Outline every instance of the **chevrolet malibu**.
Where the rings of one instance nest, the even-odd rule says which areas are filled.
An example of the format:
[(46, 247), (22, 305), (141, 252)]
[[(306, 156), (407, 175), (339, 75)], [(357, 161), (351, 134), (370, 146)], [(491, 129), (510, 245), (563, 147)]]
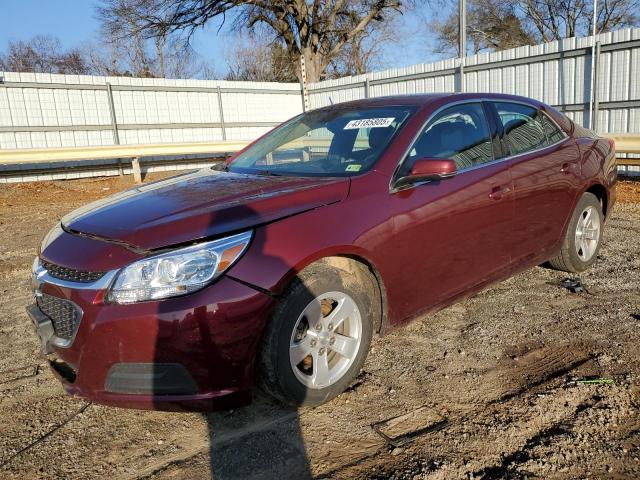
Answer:
[(225, 409), (249, 401), (255, 383), (288, 404), (316, 406), (336, 397), (351, 383), (364, 363), (373, 337), (541, 263), (569, 272), (585, 271), (597, 258), (604, 224), (615, 202), (616, 174), (613, 143), (579, 126), (550, 106), (526, 98), (494, 94), (438, 94), (379, 98), (346, 103), (310, 111), (287, 121), (243, 150), (219, 169), (209, 168), (134, 188), (69, 213), (44, 239), (33, 267), (34, 304), (27, 307), (50, 363), (68, 393), (115, 406), (163, 409)]

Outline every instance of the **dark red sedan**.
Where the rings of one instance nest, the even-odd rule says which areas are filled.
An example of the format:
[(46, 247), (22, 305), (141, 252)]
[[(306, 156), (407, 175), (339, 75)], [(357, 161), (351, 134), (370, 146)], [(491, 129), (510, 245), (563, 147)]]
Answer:
[(256, 380), (275, 397), (294, 405), (318, 405), (340, 394), (362, 368), (373, 334), (384, 332), (531, 267), (548, 261), (553, 267), (572, 272), (586, 270), (597, 258), (604, 223), (615, 201), (616, 170), (612, 143), (577, 125), (551, 107), (527, 98), (493, 94), (441, 94), (381, 98), (351, 102), (307, 112), (286, 122), (239, 153), (222, 170), (209, 168), (131, 189), (71, 213), (46, 236), (33, 268), (34, 304), (28, 308), (52, 366), (68, 392), (102, 403), (135, 408), (221, 409), (249, 400)]

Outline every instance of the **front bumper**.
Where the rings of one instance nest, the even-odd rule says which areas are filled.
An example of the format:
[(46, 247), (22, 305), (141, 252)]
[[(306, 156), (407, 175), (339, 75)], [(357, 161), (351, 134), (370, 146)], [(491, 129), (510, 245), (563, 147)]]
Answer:
[(124, 305), (104, 303), (104, 290), (76, 289), (45, 282), (38, 285), (39, 293), (58, 297), (74, 303), (82, 310), (82, 316), (73, 341), (66, 347), (55, 341), (50, 322), (34, 304), (27, 308), (53, 369), (68, 393), (86, 398), (97, 403), (130, 408), (169, 410), (206, 410), (228, 408), (250, 401), (253, 384), (255, 359), (264, 327), (273, 307), (274, 299), (228, 277), (222, 277), (211, 286), (192, 294), (163, 300)]

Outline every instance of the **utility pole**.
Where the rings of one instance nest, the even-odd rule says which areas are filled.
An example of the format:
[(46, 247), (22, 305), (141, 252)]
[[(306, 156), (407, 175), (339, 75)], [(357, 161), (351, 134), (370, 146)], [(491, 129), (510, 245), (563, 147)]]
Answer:
[(466, 56), (466, 0), (459, 0), (459, 46), (460, 68), (459, 70), (460, 74), (460, 92), (465, 92), (464, 69), (464, 60)]
[(595, 74), (597, 66), (596, 42), (597, 26), (597, 12), (598, 0), (594, 0), (593, 7), (592, 43), (591, 56), (591, 69), (590, 88), (589, 111), (589, 117), (588, 128), (592, 129), (596, 127), (596, 120), (594, 117), (595, 112), (594, 109), (594, 103), (596, 100), (597, 93), (594, 88), (595, 82)]

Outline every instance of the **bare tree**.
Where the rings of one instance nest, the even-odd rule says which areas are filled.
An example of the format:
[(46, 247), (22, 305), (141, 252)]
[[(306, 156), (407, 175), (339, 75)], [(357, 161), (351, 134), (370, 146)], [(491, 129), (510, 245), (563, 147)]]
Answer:
[[(296, 69), (292, 63), (285, 45), (279, 39), (269, 43), (263, 40), (265, 32), (254, 32), (248, 35), (239, 34), (230, 41), (225, 53), (225, 59), (229, 72), (226, 77), (227, 80), (256, 81), (294, 82), (298, 81)], [(325, 72), (326, 78), (337, 78), (345, 76), (362, 74), (384, 66), (384, 48), (397, 41), (394, 28), (394, 23), (385, 23), (381, 27), (360, 36), (349, 42), (329, 64)]]
[(522, 11), (525, 12), (539, 37), (543, 42), (547, 42), (557, 39), (575, 36), (578, 30), (580, 20), (588, 22), (586, 16), (587, 8), (585, 0), (524, 0), (519, 6)]
[(297, 82), (297, 77), (284, 46), (279, 42), (266, 43), (259, 41), (255, 36), (239, 37), (232, 42), (232, 47), (225, 52), (225, 56), (228, 69), (227, 80), (246, 81)]
[(331, 60), (326, 72), (327, 78), (337, 78), (345, 76), (362, 74), (385, 67), (385, 51), (399, 42), (398, 33), (401, 29), (398, 21), (398, 16), (393, 16), (383, 22), (355, 37), (342, 48), (335, 58)]
[(317, 81), (326, 75), (327, 68), (341, 53), (346, 46), (355, 44), (359, 38), (368, 34), (378, 25), (400, 12), (402, 8), (401, 0), (238, 0), (103, 0), (97, 12), (106, 29), (124, 26), (132, 34), (137, 33), (147, 38), (169, 36), (182, 33), (188, 38), (198, 29), (214, 18), (223, 18), (227, 15), (236, 15), (235, 25), (240, 28), (264, 27), (271, 35), (270, 41), (279, 40), (284, 46), (299, 79), (299, 58), (304, 57), (308, 81)]
[[(483, 50), (500, 50), (512, 48), (523, 45), (535, 43), (535, 36), (529, 32), (526, 26), (515, 13), (513, 4), (500, 0), (472, 0), (468, 5), (467, 18), (467, 35), (469, 43), (469, 53), (477, 53)], [(459, 54), (459, 46), (458, 35), (459, 29), (458, 12), (456, 11), (443, 20), (435, 20), (431, 24), (439, 42), (436, 51), (442, 53)]]
[[(517, 4), (523, 17), (528, 19), (539, 40), (546, 42), (569, 37), (587, 35), (591, 34), (593, 13), (593, 2), (588, 0), (520, 0)], [(639, 25), (640, 0), (604, 0), (599, 3), (597, 26), (598, 32), (606, 32), (616, 28)]]
[(147, 41), (141, 37), (120, 38), (111, 42), (88, 42), (83, 48), (64, 49), (57, 38), (49, 36), (37, 36), (27, 41), (10, 42), (5, 53), (0, 53), (0, 71), (73, 74), (84, 74), (120, 76), (183, 78), (214, 78), (214, 70), (188, 46), (178, 40), (155, 38)]
[(82, 53), (88, 66), (93, 73), (98, 75), (121, 76), (130, 76), (146, 78), (186, 78), (201, 77), (211, 70), (206, 70), (204, 63), (193, 50), (190, 46), (182, 42), (164, 37), (149, 39), (144, 38), (140, 35), (125, 36), (122, 32), (104, 31), (100, 42), (94, 42), (86, 46)]
[[(467, 16), (467, 35), (470, 41), (470, 50), (473, 54), (483, 50), (501, 50), (524, 45), (563, 39), (568, 37), (589, 35), (591, 31), (593, 5), (591, 0), (469, 0)], [(598, 12), (598, 32), (604, 32), (620, 27), (639, 25), (640, 0), (600, 0)], [(450, 5), (452, 12), (445, 20), (436, 19), (431, 24), (438, 40), (436, 51), (443, 53), (458, 53), (458, 13), (455, 5)]]
[(57, 38), (50, 36), (36, 36), (27, 41), (10, 42), (6, 54), (0, 56), (1, 69), (9, 71), (44, 73), (89, 74), (89, 68), (79, 50), (73, 49), (65, 51)]

